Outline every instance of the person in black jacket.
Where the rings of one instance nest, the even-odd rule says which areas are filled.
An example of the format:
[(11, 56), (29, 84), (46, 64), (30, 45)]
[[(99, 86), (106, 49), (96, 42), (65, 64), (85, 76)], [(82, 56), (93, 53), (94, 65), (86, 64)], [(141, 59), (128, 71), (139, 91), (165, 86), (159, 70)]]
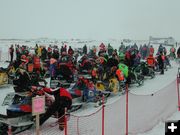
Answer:
[(177, 51), (177, 58), (180, 58), (180, 46)]
[(10, 58), (10, 62), (13, 62), (14, 50), (14, 48), (12, 44), (10, 48), (9, 47)]
[(160, 53), (157, 59), (160, 71), (161, 71), (160, 74), (164, 74), (164, 64), (165, 56), (164, 56), (162, 51), (160, 51)]
[(13, 80), (13, 84), (17, 86), (14, 88), (16, 92), (24, 92), (29, 90), (29, 86), (31, 86), (31, 80), (29, 75), (28, 72), (25, 72), (27, 71), (22, 68), (19, 68), (17, 71), (16, 75), (16, 79)]
[(83, 54), (87, 54), (87, 48), (86, 43), (83, 47)]

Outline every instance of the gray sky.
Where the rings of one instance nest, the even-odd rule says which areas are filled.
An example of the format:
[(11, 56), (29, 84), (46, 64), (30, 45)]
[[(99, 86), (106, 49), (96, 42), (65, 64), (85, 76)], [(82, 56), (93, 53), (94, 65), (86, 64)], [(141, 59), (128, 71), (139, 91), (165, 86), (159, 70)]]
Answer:
[(180, 0), (0, 0), (0, 38), (37, 38), (41, 37), (58, 38), (60, 39), (65, 38), (84, 38), (101, 39), (116, 38), (123, 39), (121, 38), (140, 39), (148, 39), (150, 35), (161, 37), (165, 37), (172, 36), (176, 39), (180, 40), (180, 31), (179, 27), (180, 23)]

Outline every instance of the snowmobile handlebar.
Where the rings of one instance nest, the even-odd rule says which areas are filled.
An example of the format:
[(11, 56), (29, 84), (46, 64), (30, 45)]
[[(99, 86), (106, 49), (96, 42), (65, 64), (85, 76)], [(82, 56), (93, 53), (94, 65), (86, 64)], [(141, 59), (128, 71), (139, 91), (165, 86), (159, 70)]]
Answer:
[(43, 90), (43, 88), (46, 88), (43, 86), (30, 86), (30, 88), (32, 95), (39, 95), (40, 96), (45, 94)]

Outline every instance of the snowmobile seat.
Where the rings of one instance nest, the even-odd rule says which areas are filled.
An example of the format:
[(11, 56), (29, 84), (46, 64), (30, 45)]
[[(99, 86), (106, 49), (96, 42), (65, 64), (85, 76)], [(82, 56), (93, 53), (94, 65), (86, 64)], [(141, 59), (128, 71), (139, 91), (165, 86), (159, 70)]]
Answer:
[(28, 89), (23, 89), (17, 86), (15, 86), (14, 89), (16, 93), (18, 93), (27, 92), (31, 90), (27, 88)]

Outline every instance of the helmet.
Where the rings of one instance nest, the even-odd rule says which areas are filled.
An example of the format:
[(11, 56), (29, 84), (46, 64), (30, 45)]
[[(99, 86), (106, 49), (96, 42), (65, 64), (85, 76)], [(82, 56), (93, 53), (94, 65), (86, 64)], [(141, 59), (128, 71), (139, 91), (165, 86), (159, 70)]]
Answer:
[(64, 51), (62, 53), (63, 56), (68, 54)]
[(22, 59), (26, 59), (26, 55), (22, 55), (21, 58)]

